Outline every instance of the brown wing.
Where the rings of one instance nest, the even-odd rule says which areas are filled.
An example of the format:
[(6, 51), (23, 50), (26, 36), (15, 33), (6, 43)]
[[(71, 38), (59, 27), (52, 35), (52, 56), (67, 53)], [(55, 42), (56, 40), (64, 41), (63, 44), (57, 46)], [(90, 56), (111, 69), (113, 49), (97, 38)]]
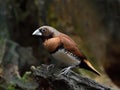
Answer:
[(64, 48), (68, 50), (68, 51), (81, 58), (82, 59), (86, 59), (85, 55), (79, 50), (76, 43), (68, 36), (64, 34), (61, 34), (60, 37), (61, 43), (62, 43)]
[(59, 37), (54, 37), (56, 38), (52, 38), (47, 40), (43, 43), (46, 49), (50, 52), (54, 52), (59, 46), (61, 44), (60, 39)]

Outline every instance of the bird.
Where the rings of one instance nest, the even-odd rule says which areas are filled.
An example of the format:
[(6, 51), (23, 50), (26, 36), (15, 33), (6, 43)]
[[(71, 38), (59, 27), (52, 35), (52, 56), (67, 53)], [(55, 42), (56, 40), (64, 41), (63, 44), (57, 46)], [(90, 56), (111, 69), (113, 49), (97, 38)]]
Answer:
[(86, 56), (79, 50), (77, 45), (74, 40), (67, 35), (61, 32), (60, 32), (56, 29), (51, 26), (42, 26), (40, 27), (32, 33), (32, 35), (39, 36), (39, 37), (42, 41), (42, 43), (45, 48), (56, 61), (57, 62), (56, 65), (60, 67), (67, 67), (63, 69), (62, 70), (62, 74), (66, 74), (70, 69), (77, 67), (85, 69), (94, 73), (100, 76), (100, 74), (92, 65), (88, 60)]

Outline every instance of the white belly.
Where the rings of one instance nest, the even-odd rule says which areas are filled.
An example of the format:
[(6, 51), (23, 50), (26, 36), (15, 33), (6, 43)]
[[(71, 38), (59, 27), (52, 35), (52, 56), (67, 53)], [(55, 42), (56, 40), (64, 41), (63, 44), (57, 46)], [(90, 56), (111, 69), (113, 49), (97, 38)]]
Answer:
[(64, 49), (61, 49), (59, 50), (53, 54), (52, 55), (57, 61), (56, 60), (57, 64), (62, 65), (60, 64), (67, 66), (75, 65), (79, 65), (80, 64), (80, 60), (79, 60), (73, 56), (68, 53), (66, 53)]

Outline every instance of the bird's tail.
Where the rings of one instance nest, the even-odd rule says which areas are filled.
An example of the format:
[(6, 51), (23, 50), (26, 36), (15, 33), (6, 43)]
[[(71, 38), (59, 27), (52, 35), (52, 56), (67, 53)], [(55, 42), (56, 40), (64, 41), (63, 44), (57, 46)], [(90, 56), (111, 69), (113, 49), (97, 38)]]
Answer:
[(92, 65), (89, 61), (84, 59), (81, 63), (80, 66), (80, 67), (88, 70), (91, 71), (100, 76), (101, 75)]

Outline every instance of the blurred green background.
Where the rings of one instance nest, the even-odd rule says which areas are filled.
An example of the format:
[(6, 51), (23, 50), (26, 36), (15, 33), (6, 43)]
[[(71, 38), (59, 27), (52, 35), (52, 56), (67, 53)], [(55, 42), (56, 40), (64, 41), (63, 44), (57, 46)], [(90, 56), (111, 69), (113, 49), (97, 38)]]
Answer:
[[(13, 69), (13, 64), (16, 68), (15, 71), (21, 75), (22, 75), (26, 72), (24, 71), (29, 70), (29, 69), (31, 65), (39, 65), (42, 63), (48, 63), (46, 60), (46, 52), (44, 52), (43, 48), (40, 44), (38, 39), (32, 36), (32, 32), (42, 25), (47, 25), (51, 26), (64, 33), (72, 37), (78, 45), (79, 47), (85, 54), (89, 59), (90, 61), (94, 66), (96, 68), (102, 73), (102, 77), (98, 77), (95, 75), (86, 71), (84, 72), (83, 70), (83, 74), (87, 74), (98, 82), (110, 87), (115, 88), (115, 90), (117, 90), (120, 85), (120, 29), (120, 1), (118, 0), (4, 0), (0, 0), (0, 60), (1, 66), (0, 70), (1, 76), (4, 71), (6, 78), (8, 77), (6, 73), (12, 67)], [(10, 58), (15, 55), (15, 58), (11, 60)], [(12, 53), (15, 49), (16, 53)], [(10, 46), (11, 44), (12, 43), (13, 46)], [(5, 43), (9, 42), (8, 44)], [(9, 40), (11, 41), (10, 43)], [(10, 51), (13, 50), (12, 52)]]

